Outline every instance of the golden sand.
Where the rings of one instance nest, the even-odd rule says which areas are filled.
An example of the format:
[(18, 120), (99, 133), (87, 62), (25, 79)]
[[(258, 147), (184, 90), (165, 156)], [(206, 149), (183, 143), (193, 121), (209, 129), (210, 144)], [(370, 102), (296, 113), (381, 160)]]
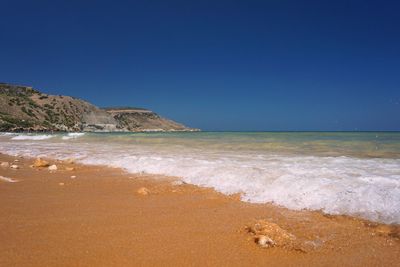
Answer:
[[(119, 169), (77, 165), (72, 161), (62, 162), (46, 159), (50, 165), (57, 164), (57, 170), (49, 171), (47, 167), (33, 167), (34, 159), (25, 159), (0, 155), (0, 161), (15, 164), (19, 168), (0, 167), (0, 175), (17, 181), (0, 180), (0, 266), (400, 266), (400, 234), (398, 226), (383, 225), (345, 216), (328, 216), (319, 212), (301, 211), (292, 211), (269, 204), (252, 204), (241, 202), (238, 196), (225, 196), (209, 189), (173, 182), (173, 178), (143, 175), (131, 175)], [(256, 242), (269, 240), (273, 240), (274, 245), (262, 247)]]

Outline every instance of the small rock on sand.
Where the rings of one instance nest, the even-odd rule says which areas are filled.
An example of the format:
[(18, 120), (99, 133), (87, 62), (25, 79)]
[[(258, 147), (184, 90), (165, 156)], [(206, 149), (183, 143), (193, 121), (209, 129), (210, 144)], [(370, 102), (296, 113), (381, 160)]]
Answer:
[(64, 186), (65, 184), (61, 182), (59, 184), (60, 186)]
[(66, 167), (65, 170), (67, 171), (71, 171), (76, 170), (72, 167)]
[(9, 167), (9, 163), (7, 162), (1, 162), (0, 166), (4, 168), (8, 168)]
[(14, 164), (10, 166), (10, 168), (15, 169), (19, 169), (19, 166)]
[(149, 195), (150, 191), (145, 187), (142, 187), (138, 189), (137, 192), (139, 194), (144, 196), (145, 195)]
[(262, 247), (266, 248), (275, 246), (275, 242), (270, 238), (269, 237), (264, 235), (259, 235), (261, 236), (256, 237), (256, 242)]
[(77, 177), (75, 176), (70, 176), (71, 179), (75, 179)]
[(49, 162), (46, 161), (41, 159), (42, 158), (37, 158), (32, 166), (37, 168), (42, 167), (46, 167), (50, 166)]
[(52, 164), (54, 165), (49, 166), (48, 169), (48, 170), (53, 171), (57, 170), (58, 169), (56, 165)]
[(276, 224), (265, 220), (258, 220), (251, 226), (246, 227), (247, 232), (254, 235), (254, 241), (260, 246), (266, 248), (277, 246), (278, 247), (283, 247), (289, 249), (302, 250), (302, 249), (297, 242), (296, 237)]

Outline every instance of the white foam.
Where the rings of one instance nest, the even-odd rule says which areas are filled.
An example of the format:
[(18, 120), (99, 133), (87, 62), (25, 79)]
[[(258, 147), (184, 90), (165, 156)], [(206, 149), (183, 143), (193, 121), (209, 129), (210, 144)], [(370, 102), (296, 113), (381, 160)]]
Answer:
[(308, 156), (271, 154), (267, 151), (261, 152), (235, 151), (235, 152), (207, 147), (200, 149), (189, 146), (175, 146), (163, 143), (140, 144), (132, 141), (121, 143), (105, 140), (97, 136), (93, 141), (64, 142), (60, 139), (44, 144), (40, 142), (14, 142), (10, 140), (1, 142), (0, 151), (13, 155), (21, 155), (34, 157), (43, 156), (61, 159), (74, 158), (81, 163), (119, 167), (133, 173), (146, 173), (167, 175), (181, 177), (182, 181), (200, 186), (211, 187), (225, 194), (242, 193), (242, 200), (257, 203), (271, 202), (296, 210), (304, 209), (319, 210), (332, 214), (346, 214), (386, 223), (400, 223), (400, 158), (371, 158)]
[(75, 139), (84, 135), (86, 133), (68, 133), (67, 136), (63, 136), (62, 139), (64, 140)]
[(261, 160), (237, 158), (233, 156), (228, 156), (211, 159), (197, 155), (185, 156), (172, 155), (168, 156), (131, 156), (122, 154), (118, 156), (108, 154), (107, 158), (89, 157), (83, 160), (84, 163), (105, 165), (124, 168), (133, 173), (143, 172), (181, 177), (184, 182), (206, 187), (211, 187), (225, 194), (242, 193), (242, 200), (257, 203), (263, 203), (272, 202), (296, 210), (306, 209), (323, 211), (330, 214), (346, 214), (387, 223), (400, 223), (400, 159), (360, 159), (345, 157), (290, 157), (275, 156), (265, 157)]
[(10, 138), (13, 140), (44, 140), (49, 139), (55, 136), (53, 135), (17, 135), (17, 136)]
[(0, 176), (0, 180), (3, 181), (13, 183), (17, 182), (19, 181), (11, 178), (10, 178), (2, 176)]
[(16, 133), (8, 132), (2, 132), (1, 134), (0, 132), (0, 136), (11, 136), (18, 135)]

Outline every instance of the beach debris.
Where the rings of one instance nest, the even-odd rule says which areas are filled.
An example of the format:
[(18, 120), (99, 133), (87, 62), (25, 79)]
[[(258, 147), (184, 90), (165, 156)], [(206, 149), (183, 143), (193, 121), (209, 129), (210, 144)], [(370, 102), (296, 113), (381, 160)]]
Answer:
[(137, 192), (138, 194), (143, 195), (143, 196), (148, 195), (150, 194), (150, 190), (145, 187), (142, 187), (138, 189)]
[(178, 186), (186, 184), (186, 182), (179, 180), (175, 180), (177, 181), (173, 181), (171, 184), (171, 185), (176, 186)]
[(258, 244), (259, 245), (262, 247), (266, 248), (275, 246), (275, 242), (270, 238), (269, 237), (264, 235), (260, 235), (255, 238), (257, 240), (255, 240)]
[(77, 177), (73, 175), (74, 176), (70, 176), (71, 179), (75, 179)]
[(54, 164), (50, 166), (49, 165), (48, 170), (52, 171), (56, 171), (58, 169), (56, 165)]
[(72, 171), (76, 169), (72, 167), (71, 167), (66, 167), (65, 170), (68, 171)]
[(278, 225), (274, 223), (270, 222), (266, 220), (258, 220), (251, 225), (246, 226), (245, 229), (248, 233), (252, 234), (254, 242), (258, 244), (259, 246), (264, 248), (279, 247), (288, 248), (286, 249), (302, 250), (301, 246), (296, 242), (296, 238), (294, 235), (283, 229)]
[(32, 166), (37, 168), (46, 167), (50, 166), (49, 162), (46, 161), (41, 159), (42, 158), (37, 158), (33, 164)]
[(61, 183), (60, 181), (59, 186), (64, 186), (65, 185), (62, 181)]
[(7, 162), (1, 162), (0, 166), (4, 168), (8, 168), (9, 167), (9, 163)]
[(15, 169), (19, 169), (19, 166), (14, 164), (13, 163), (10, 167), (10, 168)]
[(0, 180), (3, 181), (13, 183), (17, 182), (19, 181), (8, 177), (0, 176)]
[(14, 162), (19, 162), (19, 160), (17, 159), (15, 159)]

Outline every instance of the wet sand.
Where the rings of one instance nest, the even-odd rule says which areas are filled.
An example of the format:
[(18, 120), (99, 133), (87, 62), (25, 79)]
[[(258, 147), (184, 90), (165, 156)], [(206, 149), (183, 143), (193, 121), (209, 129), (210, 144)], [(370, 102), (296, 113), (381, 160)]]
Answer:
[[(318, 212), (294, 211), (268, 204), (252, 204), (241, 202), (238, 196), (225, 196), (210, 189), (183, 184), (172, 185), (174, 178), (128, 174), (119, 169), (89, 166), (53, 161), (58, 167), (57, 171), (50, 171), (46, 168), (30, 168), (33, 160), (0, 155), (0, 162), (15, 162), (19, 169), (0, 167), (0, 175), (20, 181), (13, 183), (0, 179), (0, 266), (400, 266), (400, 232), (398, 226), (381, 225), (346, 216), (328, 216)], [(255, 236), (247, 230), (246, 226), (252, 226), (261, 219), (275, 224), (295, 238), (295, 245), (264, 248), (255, 243)], [(149, 190), (149, 195), (141, 195), (136, 192), (143, 187)]]

